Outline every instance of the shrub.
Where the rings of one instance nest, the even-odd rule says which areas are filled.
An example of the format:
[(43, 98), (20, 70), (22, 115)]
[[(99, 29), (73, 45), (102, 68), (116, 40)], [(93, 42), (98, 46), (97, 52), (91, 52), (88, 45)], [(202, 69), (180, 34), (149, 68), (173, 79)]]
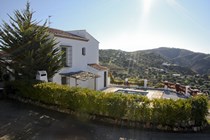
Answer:
[(205, 118), (208, 113), (208, 101), (207, 97), (203, 96), (197, 96), (193, 98), (191, 98), (191, 106), (192, 108), (191, 113), (192, 117), (191, 119), (195, 121), (195, 125), (199, 126), (203, 124), (205, 121), (206, 123), (206, 118)]
[(22, 97), (27, 98), (34, 100), (39, 101), (46, 104), (55, 105), (65, 109), (70, 109), (74, 111), (79, 112), (110, 117), (118, 120), (121, 119), (125, 119), (131, 121), (136, 121), (144, 123), (151, 123), (156, 125), (160, 124), (164, 126), (177, 127), (183, 127), (200, 126), (207, 122), (205, 118), (208, 112), (207, 99), (205, 96), (197, 96), (192, 98), (186, 99), (180, 99), (176, 100), (168, 99), (159, 99), (149, 100), (147, 97), (138, 95), (131, 94), (115, 93), (105, 93), (84, 88), (73, 87), (69, 87), (64, 85), (58, 85), (54, 83), (42, 83), (35, 81), (30, 82), (28, 81), (14, 81), (6, 84), (5, 88), (7, 93), (12, 93)]
[(164, 99), (154, 99), (153, 101), (152, 116), (151, 114), (153, 123), (158, 124), (166, 125), (171, 126), (181, 126), (188, 123), (191, 119), (191, 107), (190, 100), (178, 99), (180, 100)]

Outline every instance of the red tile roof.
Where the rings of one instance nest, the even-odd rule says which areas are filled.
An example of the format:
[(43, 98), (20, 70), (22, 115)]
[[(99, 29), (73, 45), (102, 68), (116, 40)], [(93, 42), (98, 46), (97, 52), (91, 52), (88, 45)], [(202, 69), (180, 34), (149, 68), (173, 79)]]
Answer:
[(108, 68), (95, 63), (91, 64), (89, 64), (87, 65), (93, 68), (100, 71), (107, 70), (108, 70)]
[(72, 39), (84, 41), (88, 41), (89, 40), (83, 37), (79, 36), (78, 36), (68, 32), (61, 30), (52, 28), (48, 28), (49, 32), (53, 34), (55, 35), (53, 36), (59, 37)]

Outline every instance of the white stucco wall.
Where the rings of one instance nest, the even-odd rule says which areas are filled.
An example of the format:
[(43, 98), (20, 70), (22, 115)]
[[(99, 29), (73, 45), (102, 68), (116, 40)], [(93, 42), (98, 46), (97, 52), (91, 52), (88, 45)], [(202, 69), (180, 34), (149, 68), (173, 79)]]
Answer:
[[(72, 67), (65, 67), (60, 70), (60, 72), (54, 75), (53, 80), (53, 82), (55, 82), (59, 84), (61, 84), (61, 76), (59, 73), (65, 73), (81, 71), (88, 71), (98, 75), (100, 75), (100, 77), (96, 79), (96, 90), (100, 90), (100, 89), (104, 88), (104, 71), (99, 71), (93, 68), (91, 68), (87, 65), (93, 63), (99, 63), (99, 42), (88, 33), (84, 30), (80, 30), (76, 31), (70, 31), (70, 33), (84, 37), (90, 41), (84, 41), (72, 39), (57, 37), (55, 37), (57, 42), (59, 42), (56, 47), (65, 46), (66, 46), (68, 50), (68, 46), (71, 46), (72, 48)], [(91, 89), (95, 89), (95, 79), (89, 79), (91, 80), (83, 81), (77, 80), (77, 86), (83, 87), (87, 87)], [(75, 80), (74, 78), (70, 78), (68, 79), (67, 80), (67, 84), (71, 86), (75, 86)], [(86, 49), (86, 55), (82, 55), (82, 48), (85, 47)], [(107, 80), (107, 86), (108, 84), (108, 78)], [(107, 77), (108, 75), (108, 70), (107, 72)]]
[(58, 84), (61, 84), (61, 75), (58, 73), (57, 73), (53, 76), (52, 81), (53, 82), (54, 82)]
[(97, 81), (98, 85), (97, 86), (97, 90), (99, 90), (105, 88), (104, 85), (104, 72), (106, 72), (107, 75), (106, 80), (106, 88), (108, 85), (108, 71), (100, 71), (99, 70), (98, 75), (101, 77), (97, 78)]
[[(80, 87), (92, 89), (94, 89), (94, 79), (92, 79), (85, 81), (77, 80), (77, 86)], [(71, 86), (76, 86), (76, 80), (74, 78), (70, 78), (70, 82), (68, 82), (68, 85)]]
[(86, 45), (88, 49), (87, 50), (86, 57), (87, 59), (87, 63), (99, 63), (99, 41), (98, 41), (92, 36), (87, 32), (84, 30), (76, 30), (74, 31), (69, 31), (70, 33), (83, 37), (87, 38), (89, 40), (87, 44)]
[[(76, 71), (84, 69), (86, 69), (87, 64), (94, 63), (98, 63), (99, 61), (99, 42), (96, 40), (90, 35), (86, 32), (86, 38), (90, 40), (88, 41), (84, 41), (72, 39), (57, 37), (56, 36), (56, 41), (58, 41), (59, 42), (56, 47), (65, 46), (72, 46), (72, 64), (71, 71)], [(83, 47), (86, 48), (86, 55), (82, 55), (82, 49)]]
[(97, 90), (101, 90), (101, 89), (105, 88), (104, 85), (104, 73), (105, 71), (107, 76), (106, 79), (106, 84), (108, 87), (109, 83), (108, 74), (108, 70), (104, 71), (100, 71), (93, 68), (89, 66), (88, 66), (87, 70), (90, 72), (94, 73), (95, 74), (99, 75), (99, 78), (96, 79), (97, 85), (96, 83), (96, 88)]

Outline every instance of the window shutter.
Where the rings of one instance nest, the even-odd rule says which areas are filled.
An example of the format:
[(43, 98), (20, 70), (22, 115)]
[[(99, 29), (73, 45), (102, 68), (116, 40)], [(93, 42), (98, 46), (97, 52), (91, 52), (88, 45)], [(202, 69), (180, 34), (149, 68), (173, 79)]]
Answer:
[(72, 67), (72, 46), (62, 46), (61, 49), (63, 53), (62, 58), (62, 62), (65, 68), (66, 67)]
[(67, 53), (68, 51), (67, 56), (67, 65), (68, 67), (72, 67), (72, 46), (70, 46), (69, 45), (68, 49)]
[(62, 56), (62, 62), (63, 66), (67, 66), (67, 61), (66, 63), (67, 57), (67, 48), (63, 47), (61, 49), (63, 53)]

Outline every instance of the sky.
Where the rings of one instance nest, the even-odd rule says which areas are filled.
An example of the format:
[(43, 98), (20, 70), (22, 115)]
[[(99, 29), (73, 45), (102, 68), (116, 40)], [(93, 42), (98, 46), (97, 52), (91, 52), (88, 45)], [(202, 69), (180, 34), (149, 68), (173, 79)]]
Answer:
[[(41, 24), (45, 21), (48, 21), (50, 15), (50, 27), (67, 31), (72, 30), (79, 30), (84, 29), (88, 32), (100, 42), (99, 49), (118, 49), (126, 51), (131, 51), (151, 49), (161, 47), (179, 48), (186, 49), (197, 52), (201, 52), (210, 54), (210, 0), (29, 0), (32, 9), (35, 13), (33, 18)], [(7, 22), (9, 21), (8, 14), (14, 16), (14, 10), (24, 10), (27, 0), (0, 0), (0, 26), (3, 20)]]

